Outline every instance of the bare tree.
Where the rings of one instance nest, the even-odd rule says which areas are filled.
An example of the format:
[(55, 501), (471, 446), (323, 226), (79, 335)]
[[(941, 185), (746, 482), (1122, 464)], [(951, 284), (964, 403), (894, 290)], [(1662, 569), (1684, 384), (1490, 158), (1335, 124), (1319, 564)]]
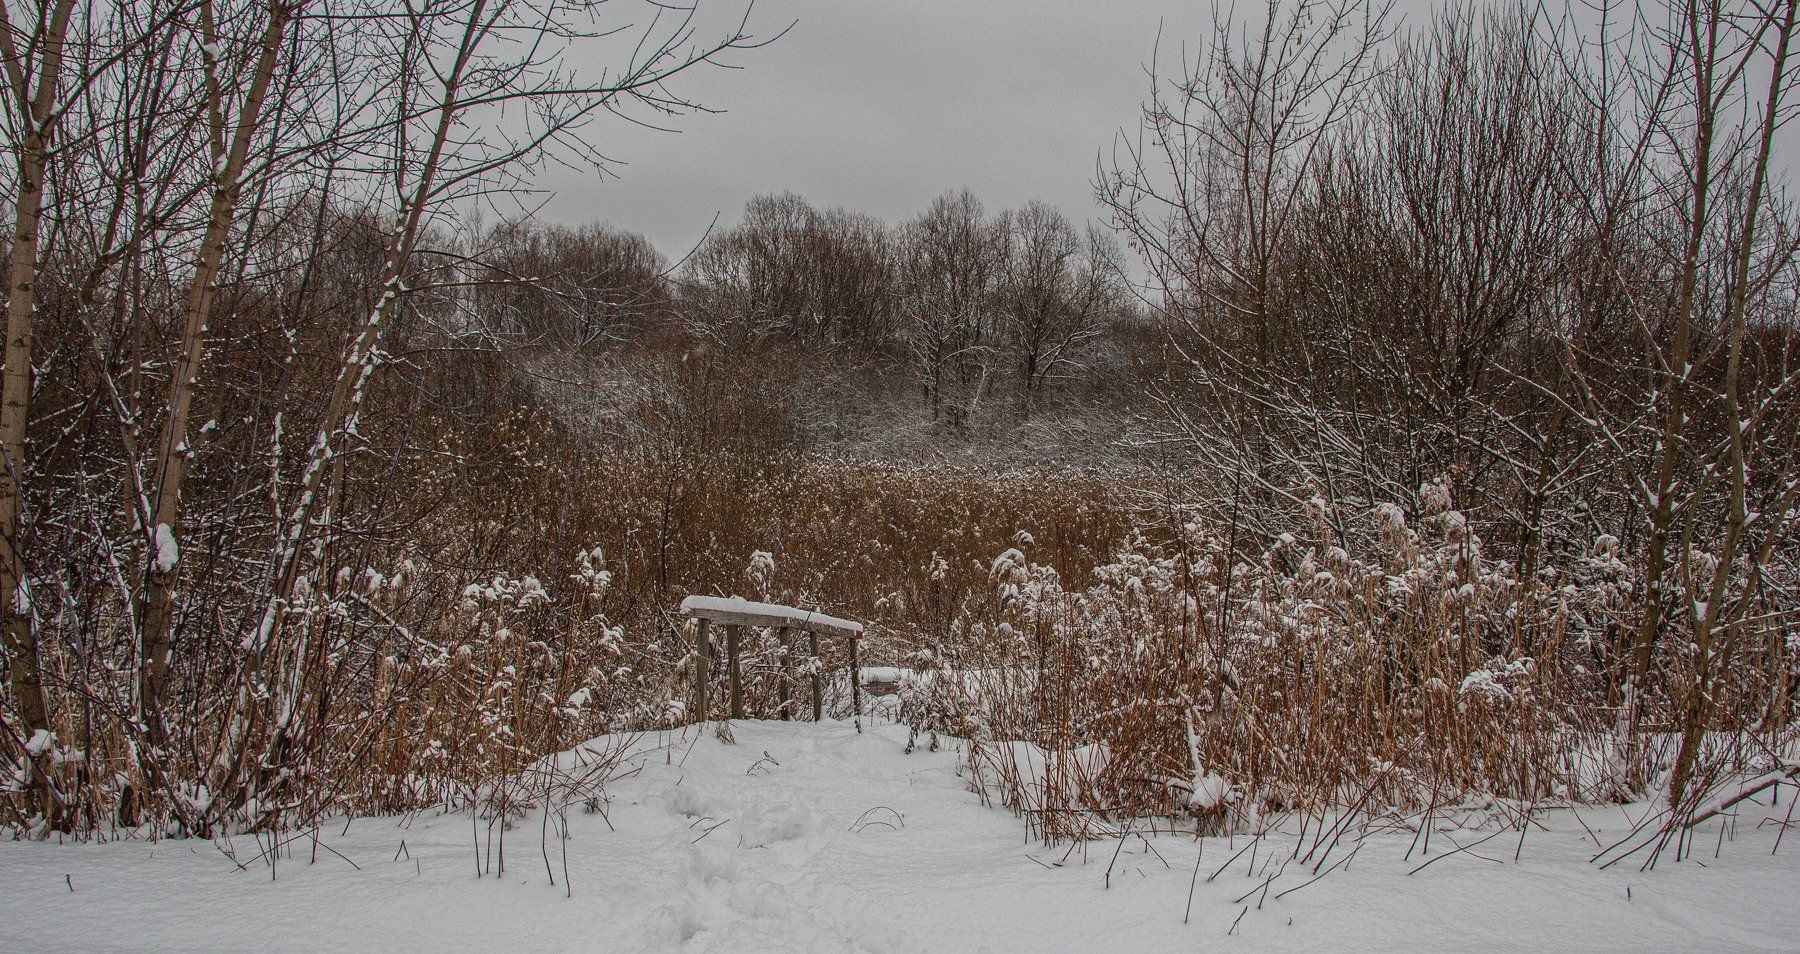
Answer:
[(1122, 294), (1116, 282), (1115, 247), (1109, 234), (1093, 227), (1082, 237), (1059, 211), (1035, 201), (1005, 216), (1001, 230), (1008, 241), (1007, 258), (999, 281), (997, 313), (1004, 323), (1009, 344), (1018, 365), (1021, 416), (1029, 418), (1046, 379), (1076, 362), (1079, 349), (1103, 333), (1105, 320), (1116, 314)]
[(691, 287), (711, 310), (757, 333), (781, 332), (803, 341), (878, 346), (891, 336), (893, 268), (886, 227), (870, 217), (840, 209), (817, 210), (796, 194), (757, 196), (747, 203), (740, 224), (710, 238), (693, 256), (686, 269)]
[(970, 409), (982, 400), (992, 363), (988, 358), (993, 342), (991, 310), (1005, 248), (1004, 234), (973, 195), (964, 191), (938, 197), (927, 211), (903, 226), (899, 240), (900, 295), (907, 347), (917, 363), (931, 417), (936, 422), (950, 412), (959, 420), (969, 409), (953, 406), (947, 398), (953, 384), (965, 389)]
[[(663, 9), (642, 29), (627, 61), (617, 71), (590, 81), (560, 68), (561, 43), (584, 35), (597, 3), (571, 3), (545, 11), (523, 1), (445, 0), (396, 9), (381, 21), (397, 54), (371, 82), (394, 93), (382, 104), (373, 128), (386, 132), (385, 187), (370, 196), (392, 210), (375, 298), (360, 323), (353, 327), (296, 481), (280, 503), (262, 611), (244, 640), (245, 671), (234, 712), (208, 774), (209, 789), (224, 795), (215, 811), (231, 811), (262, 790), (299, 728), (299, 700), (317, 648), (309, 633), (301, 633), (286, 654), (285, 674), (272, 678), (267, 664), (283, 649), (283, 625), (308, 566), (318, 569), (318, 536), (333, 517), (335, 491), (328, 481), (358, 430), (384, 327), (391, 325), (420, 272), (417, 260), (429, 217), (444, 213), (459, 199), (506, 186), (552, 150), (560, 148), (600, 160), (575, 134), (601, 112), (625, 110), (633, 103), (667, 112), (692, 111), (694, 105), (669, 93), (667, 82), (730, 51), (755, 45), (742, 22), (699, 44), (693, 10)], [(478, 118), (505, 105), (525, 111), (518, 126), (483, 125)], [(248, 756), (252, 750), (272, 753), (253, 767)], [(269, 718), (258, 719), (259, 699)]]
[[(241, 47), (223, 42), (213, 2), (204, 0), (199, 5), (197, 30), (204, 72), (204, 116), (212, 174), (210, 207), (196, 255), (162, 429), (156, 452), (147, 513), (142, 515), (148, 556), (137, 622), (140, 644), (137, 705), (153, 746), (162, 745), (162, 687), (168, 671), (175, 590), (180, 568), (181, 506), (190, 448), (191, 416), (218, 289), (220, 270), (238, 213), (253, 142), (266, 129), (268, 96), (276, 78), (289, 24), (304, 11), (304, 3), (273, 0), (260, 11), (262, 27), (254, 42)], [(239, 101), (236, 81), (247, 74), (248, 81)], [(242, 57), (242, 64), (226, 60), (227, 52)]]
[[(1687, 684), (1675, 687), (1682, 738), (1670, 782), (1669, 801), (1679, 815), (1693, 811), (1701, 737), (1709, 730), (1720, 663), (1733, 644), (1745, 642), (1772, 550), (1783, 538), (1797, 498), (1788, 436), (1773, 424), (1789, 407), (1796, 381), (1780, 353), (1758, 354), (1757, 325), (1782, 322), (1782, 293), (1777, 284), (1796, 256), (1796, 237), (1771, 200), (1775, 136), (1794, 108), (1790, 88), (1796, 3), (1766, 6), (1715, 1), (1665, 5), (1661, 21), (1642, 21), (1623, 42), (1653, 49), (1658, 56), (1624, 78), (1636, 100), (1633, 112), (1609, 108), (1602, 120), (1628, 125), (1614, 135), (1634, 145), (1623, 161), (1643, 170), (1653, 189), (1612, 195), (1595, 207), (1655, 223), (1652, 234), (1669, 238), (1667, 282), (1639, 300), (1632, 317), (1643, 335), (1636, 367), (1567, 337), (1563, 351), (1581, 420), (1612, 452), (1618, 479), (1644, 514), (1644, 600), (1633, 646), (1636, 712), (1666, 630), (1677, 620), (1687, 631), (1674, 655)], [(1602, 87), (1591, 93), (1595, 103), (1617, 104), (1616, 90)]]
[(1236, 33), (1245, 24), (1216, 15), (1210, 44), (1171, 78), (1152, 70), (1152, 90), (1138, 140), (1125, 140), (1099, 182), (1100, 199), (1112, 211), (1113, 223), (1145, 257), (1158, 286), (1173, 296), (1168, 305), (1184, 316), (1213, 315), (1249, 326), (1259, 357), (1267, 354), (1273, 340), (1267, 317), (1279, 274), (1276, 266), (1315, 164), (1329, 143), (1329, 134), (1352, 116), (1370, 81), (1379, 74), (1378, 49), (1389, 33), (1388, 4), (1359, 0), (1268, 0), (1251, 42), (1240, 48)]

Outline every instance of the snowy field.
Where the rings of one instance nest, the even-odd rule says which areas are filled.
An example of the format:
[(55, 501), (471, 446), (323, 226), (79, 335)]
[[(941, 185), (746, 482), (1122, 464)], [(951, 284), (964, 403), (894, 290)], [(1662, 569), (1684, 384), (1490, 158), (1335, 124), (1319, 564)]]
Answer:
[[(1691, 860), (1640, 871), (1635, 859), (1602, 871), (1588, 859), (1642, 808), (1547, 813), (1524, 842), (1495, 828), (1437, 831), (1428, 857), (1406, 832), (1378, 832), (1340, 848), (1324, 878), (1292, 860), (1295, 836), (1265, 840), (1209, 880), (1248, 841), (1166, 835), (1051, 849), (1025, 842), (1020, 821), (969, 792), (951, 752), (903, 754), (905, 727), (739, 721), (733, 745), (692, 734), (645, 738), (629, 777), (612, 782), (606, 813), (573, 813), (564, 884), (562, 843), (541, 838), (541, 817), (522, 819), (507, 836), (504, 876), (475, 877), (475, 836), (466, 815), (367, 820), (290, 844), (272, 870), (248, 837), (224, 846), (205, 841), (82, 845), (0, 842), (0, 950), (483, 950), (1128, 951), (1182, 949), (1800, 949), (1800, 839), (1771, 850), (1788, 804), (1743, 806), (1730, 839), (1709, 823)], [(1182, 923), (1201, 850), (1188, 923)]]

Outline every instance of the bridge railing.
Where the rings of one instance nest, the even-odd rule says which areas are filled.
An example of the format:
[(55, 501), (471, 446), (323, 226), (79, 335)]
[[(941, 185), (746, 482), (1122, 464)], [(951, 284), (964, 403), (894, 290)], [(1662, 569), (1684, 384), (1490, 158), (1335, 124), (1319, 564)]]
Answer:
[(861, 623), (795, 607), (723, 597), (689, 596), (681, 602), (680, 613), (696, 620), (693, 677), (693, 692), (696, 717), (705, 722), (710, 716), (709, 688), (713, 658), (712, 625), (724, 627), (731, 719), (744, 719), (740, 656), (741, 632), (746, 627), (775, 629), (781, 648), (783, 678), (780, 683), (780, 719), (793, 718), (795, 634), (804, 634), (813, 664), (809, 667), (812, 719), (818, 722), (822, 717), (823, 682), (820, 637), (847, 642), (853, 709), (860, 729), (859, 643), (865, 627)]

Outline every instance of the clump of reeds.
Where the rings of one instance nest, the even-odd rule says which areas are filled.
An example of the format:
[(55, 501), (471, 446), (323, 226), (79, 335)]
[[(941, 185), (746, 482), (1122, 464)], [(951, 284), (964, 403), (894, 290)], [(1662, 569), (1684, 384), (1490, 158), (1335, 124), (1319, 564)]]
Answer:
[[(1363, 516), (1360, 540), (1340, 540), (1322, 518), (1310, 540), (1284, 535), (1251, 552), (1229, 545), (1223, 529), (1197, 521), (1169, 546), (1133, 543), (1079, 588), (1012, 548), (990, 566), (998, 603), (965, 613), (933, 661), (939, 673), (914, 685), (904, 711), (926, 728), (970, 736), (967, 759), (975, 788), (1022, 813), (1037, 834), (1050, 841), (1113, 828), (1110, 819), (1189, 816), (1199, 828), (1252, 830), (1271, 812), (1376, 813), (1475, 803), (1523, 806), (1625, 799), (1645, 794), (1666, 760), (1664, 750), (1640, 742), (1655, 729), (1656, 712), (1627, 721), (1623, 705), (1625, 627), (1633, 617), (1632, 576), (1609, 537), (1534, 581), (1519, 581), (1512, 566), (1494, 558), (1441, 487), (1431, 487), (1420, 515), (1384, 505)], [(1742, 767), (1757, 746), (1714, 746), (1714, 772)], [(1760, 712), (1753, 676), (1730, 691)]]

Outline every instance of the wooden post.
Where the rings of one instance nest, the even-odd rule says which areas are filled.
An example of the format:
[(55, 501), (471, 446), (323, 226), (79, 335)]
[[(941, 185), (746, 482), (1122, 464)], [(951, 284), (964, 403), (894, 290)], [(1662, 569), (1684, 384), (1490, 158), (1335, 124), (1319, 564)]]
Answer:
[(856, 718), (857, 729), (860, 733), (860, 717), (862, 713), (860, 699), (860, 684), (859, 639), (853, 637), (850, 641), (850, 651), (851, 685), (853, 701), (853, 713)]
[(791, 719), (793, 700), (793, 678), (791, 652), (791, 636), (789, 627), (781, 627), (777, 631), (780, 644), (781, 660), (781, 675), (779, 687), (779, 718), (784, 721)]
[(817, 722), (822, 721), (822, 677), (820, 671), (818, 636), (817, 632), (809, 632), (811, 656), (809, 664), (811, 675), (812, 701), (812, 713), (813, 721)]
[(743, 627), (736, 625), (726, 626), (731, 719), (744, 719), (740, 663), (740, 634)]
[(710, 673), (710, 620), (701, 617), (696, 628), (694, 705), (697, 722), (705, 722), (708, 717), (708, 707), (707, 690)]

